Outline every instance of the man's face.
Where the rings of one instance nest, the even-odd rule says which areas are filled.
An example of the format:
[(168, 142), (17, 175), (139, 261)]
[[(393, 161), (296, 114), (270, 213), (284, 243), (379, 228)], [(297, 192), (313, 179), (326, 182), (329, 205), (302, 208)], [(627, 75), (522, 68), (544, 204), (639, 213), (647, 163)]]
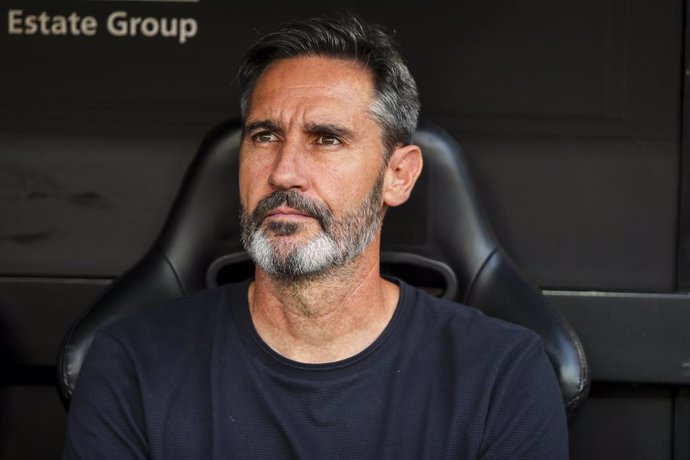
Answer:
[(385, 170), (381, 128), (369, 112), (375, 97), (370, 73), (355, 62), (319, 57), (303, 57), (279, 61), (268, 68), (257, 82), (246, 119), (240, 159), (240, 194), (243, 211), (242, 225), (245, 247), (258, 265), (268, 273), (285, 277), (313, 276), (345, 263), (364, 251), (379, 233), (382, 204), (381, 193)]

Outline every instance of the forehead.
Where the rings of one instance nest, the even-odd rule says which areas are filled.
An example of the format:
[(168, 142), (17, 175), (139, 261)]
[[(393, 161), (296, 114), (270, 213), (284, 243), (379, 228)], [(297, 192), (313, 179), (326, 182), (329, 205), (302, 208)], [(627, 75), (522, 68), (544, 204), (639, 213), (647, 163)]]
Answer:
[(301, 116), (334, 117), (362, 112), (368, 114), (374, 101), (375, 93), (373, 79), (370, 71), (355, 61), (316, 56), (308, 56), (280, 60), (270, 65), (260, 76), (253, 91), (247, 119), (268, 117), (275, 118), (282, 116)]

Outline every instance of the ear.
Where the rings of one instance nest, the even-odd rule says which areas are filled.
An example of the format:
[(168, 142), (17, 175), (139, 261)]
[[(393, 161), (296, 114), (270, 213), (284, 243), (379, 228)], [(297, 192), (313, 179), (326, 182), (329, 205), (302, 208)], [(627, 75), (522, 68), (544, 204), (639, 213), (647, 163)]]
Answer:
[(396, 148), (391, 155), (387, 166), (383, 194), (383, 201), (385, 205), (393, 207), (398, 206), (407, 201), (418, 178), (422, 170), (423, 162), (421, 149), (415, 145), (407, 145)]

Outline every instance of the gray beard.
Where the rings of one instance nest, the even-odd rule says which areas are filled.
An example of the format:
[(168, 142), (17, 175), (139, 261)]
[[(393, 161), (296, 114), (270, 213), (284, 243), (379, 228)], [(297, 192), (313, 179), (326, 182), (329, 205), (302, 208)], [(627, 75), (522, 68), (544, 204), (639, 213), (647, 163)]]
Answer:
[[(245, 249), (256, 265), (275, 278), (286, 280), (313, 279), (323, 276), (337, 268), (345, 265), (363, 252), (371, 243), (380, 231), (382, 216), (382, 202), (381, 193), (384, 174), (380, 174), (374, 186), (359, 208), (338, 219), (334, 218), (332, 212), (326, 206), (311, 200), (294, 191), (277, 191), (261, 200), (251, 216), (243, 209), (241, 215), (242, 241)], [(269, 211), (283, 204), (314, 217), (320, 223), (321, 227), (317, 235), (303, 242), (279, 241), (283, 237), (296, 234), (302, 229), (302, 224), (279, 222), (274, 222), (261, 226), (261, 223)]]

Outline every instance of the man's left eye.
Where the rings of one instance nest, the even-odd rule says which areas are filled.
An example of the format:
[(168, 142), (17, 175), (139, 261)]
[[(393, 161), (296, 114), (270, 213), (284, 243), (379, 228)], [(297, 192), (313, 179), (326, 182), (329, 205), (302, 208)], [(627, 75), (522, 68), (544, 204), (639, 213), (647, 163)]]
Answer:
[(329, 146), (337, 145), (341, 144), (341, 141), (336, 136), (324, 135), (323, 136), (319, 136), (316, 143), (320, 145)]

